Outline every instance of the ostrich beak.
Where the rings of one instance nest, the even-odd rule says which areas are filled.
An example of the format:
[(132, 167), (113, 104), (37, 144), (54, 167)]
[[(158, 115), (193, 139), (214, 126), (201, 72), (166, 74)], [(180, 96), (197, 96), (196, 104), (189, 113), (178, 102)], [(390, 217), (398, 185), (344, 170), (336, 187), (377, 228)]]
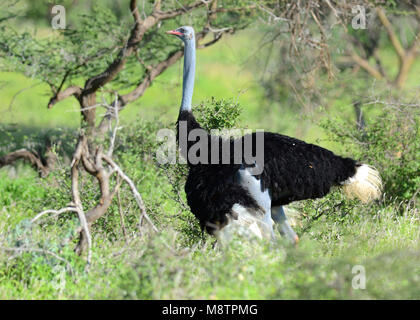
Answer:
[(181, 32), (174, 30), (170, 30), (165, 32), (167, 33), (165, 34), (176, 35), (182, 36), (183, 35)]

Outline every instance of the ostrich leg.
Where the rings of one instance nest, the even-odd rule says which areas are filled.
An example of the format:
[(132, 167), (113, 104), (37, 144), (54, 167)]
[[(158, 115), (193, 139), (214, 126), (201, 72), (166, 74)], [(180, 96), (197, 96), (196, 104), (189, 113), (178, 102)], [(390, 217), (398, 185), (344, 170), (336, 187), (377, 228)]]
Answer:
[(286, 237), (289, 241), (290, 240), (295, 246), (299, 240), (298, 236), (295, 232), (291, 227), (288, 221), (284, 211), (283, 206), (273, 206), (271, 209), (271, 215), (274, 222), (278, 223), (280, 227), (280, 231), (281, 235)]

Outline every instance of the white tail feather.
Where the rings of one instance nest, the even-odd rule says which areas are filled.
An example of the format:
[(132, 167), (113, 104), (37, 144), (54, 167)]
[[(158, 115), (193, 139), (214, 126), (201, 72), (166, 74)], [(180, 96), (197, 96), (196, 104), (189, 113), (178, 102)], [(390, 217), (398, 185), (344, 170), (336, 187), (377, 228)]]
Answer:
[(351, 199), (356, 198), (360, 199), (362, 202), (366, 203), (370, 201), (375, 200), (380, 198), (382, 193), (382, 181), (378, 171), (374, 168), (365, 164), (363, 164), (358, 167), (354, 176), (348, 179), (342, 183), (343, 187), (343, 191), (346, 196)]

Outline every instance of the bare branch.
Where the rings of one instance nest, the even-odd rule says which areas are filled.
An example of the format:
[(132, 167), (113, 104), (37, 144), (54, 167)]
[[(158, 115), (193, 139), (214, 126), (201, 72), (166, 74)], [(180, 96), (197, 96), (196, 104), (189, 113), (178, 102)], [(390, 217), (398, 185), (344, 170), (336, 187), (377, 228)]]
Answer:
[(384, 78), (382, 74), (375, 68), (369, 64), (369, 62), (358, 55), (357, 53), (353, 52), (351, 53), (351, 57), (353, 60), (355, 62), (367, 72), (376, 79), (381, 80)]
[(154, 11), (160, 11), (161, 9), (161, 0), (156, 0), (154, 4)]
[[(121, 204), (121, 200), (119, 191), (119, 187), (116, 192), (117, 198), (118, 209), (120, 217), (121, 225), (122, 230), (123, 234), (126, 244), (128, 244), (128, 237), (126, 229), (124, 215), (123, 210)], [(118, 175), (117, 177), (119, 177)]]
[(43, 211), (34, 217), (31, 221), (31, 223), (33, 223), (40, 219), (43, 216), (47, 214), (53, 213), (55, 217), (63, 213), (70, 212), (77, 212), (77, 209), (74, 207), (66, 207), (59, 210), (47, 210)]
[(390, 22), (386, 16), (384, 10), (380, 7), (376, 7), (376, 11), (381, 22), (384, 26), (387, 32), (389, 38), (392, 44), (400, 59), (401, 60), (403, 60), (405, 56), (405, 51), (394, 31), (394, 30)]
[(124, 181), (126, 181), (128, 185), (129, 185), (132, 192), (141, 211), (141, 213), (151, 225), (154, 231), (158, 232), (158, 230), (149, 217), (146, 212), (146, 209), (144, 203), (140, 194), (135, 186), (133, 182), (121, 169), (111, 158), (103, 154), (103, 158), (112, 168), (116, 170), (116, 171)]
[(114, 109), (115, 124), (111, 139), (110, 146), (107, 154), (110, 158), (112, 156), (114, 148), (116, 136), (117, 132), (119, 128), (119, 111), (118, 100), (118, 96), (116, 93), (115, 98), (115, 100), (113, 105)]
[(80, 234), (82, 235), (78, 245), (75, 250), (77, 254), (81, 254), (83, 250), (85, 241), (87, 243), (88, 253), (86, 271), (88, 271), (91, 261), (91, 250), (92, 242), (88, 223), (85, 215), (83, 209), (82, 203), (80, 197), (78, 185), (78, 165), (82, 156), (83, 149), (85, 144), (87, 144), (87, 140), (85, 136), (81, 135), (77, 144), (73, 158), (72, 163), (71, 171), (72, 187), (72, 198), (76, 208), (83, 232)]
[(0, 168), (7, 165), (11, 165), (13, 163), (17, 160), (22, 159), (30, 162), (30, 163), (39, 173), (41, 177), (45, 177), (49, 173), (50, 169), (47, 165), (44, 165), (40, 156), (35, 152), (30, 151), (26, 149), (22, 149), (15, 151), (0, 157)]
[(51, 98), (48, 104), (48, 108), (52, 108), (56, 103), (69, 97), (74, 95), (77, 98), (81, 95), (82, 91), (82, 90), (80, 87), (76, 86), (70, 86), (63, 91), (59, 91), (55, 96)]
[(202, 44), (197, 45), (197, 49), (202, 49), (212, 45), (216, 43), (221, 39), (223, 34), (221, 33), (219, 33), (214, 36), (213, 40), (207, 42)]
[(131, 0), (130, 3), (130, 9), (133, 16), (134, 20), (136, 24), (140, 24), (141, 22), (141, 20), (137, 5), (137, 1), (135, 0)]
[(410, 47), (406, 50), (404, 58), (400, 61), (400, 65), (398, 73), (395, 79), (394, 84), (398, 87), (402, 87), (402, 86), (405, 82), (408, 76), (409, 71), (415, 59), (419, 53), (420, 43), (420, 30), (419, 30), (412, 43)]
[(258, 8), (269, 15), (269, 24), (272, 20), (273, 22), (282, 21), (289, 21), (291, 20), (281, 17), (280, 17), (274, 14), (272, 11), (260, 4), (258, 4)]
[(121, 96), (122, 106), (124, 106), (129, 103), (137, 99), (143, 95), (146, 90), (151, 84), (153, 80), (170, 66), (180, 59), (183, 55), (183, 49), (180, 49), (169, 54), (168, 58), (154, 66), (151, 70), (146, 76), (133, 91)]

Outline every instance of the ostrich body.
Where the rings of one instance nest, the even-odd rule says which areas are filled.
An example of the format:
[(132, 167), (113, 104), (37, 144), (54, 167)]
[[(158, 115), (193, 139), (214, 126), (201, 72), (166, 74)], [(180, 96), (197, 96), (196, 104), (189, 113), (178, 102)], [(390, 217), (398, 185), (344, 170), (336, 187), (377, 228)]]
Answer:
[[(261, 238), (274, 238), (273, 221), (280, 225), (280, 233), (296, 244), (298, 238), (288, 222), (282, 206), (294, 201), (324, 197), (333, 186), (341, 186), (350, 197), (357, 197), (366, 202), (380, 197), (381, 181), (378, 172), (370, 166), (362, 164), (350, 158), (343, 158), (324, 148), (276, 133), (264, 132), (264, 159), (262, 172), (256, 176), (251, 173), (257, 164), (247, 164), (242, 155), (242, 163), (233, 162), (233, 153), (230, 152), (231, 164), (211, 164), (211, 143), (216, 141), (220, 147), (222, 138), (205, 132), (207, 139), (197, 143), (208, 143), (208, 163), (192, 163), (187, 155), (196, 141), (181, 142), (179, 136), (181, 122), (186, 125), (187, 134), (196, 129), (203, 130), (191, 111), (191, 103), (194, 85), (195, 65), (195, 40), (193, 28), (186, 26), (167, 32), (180, 38), (184, 43), (183, 93), (178, 122), (178, 141), (182, 154), (187, 160), (189, 171), (185, 187), (188, 204), (198, 220), (202, 228), (222, 239), (229, 235), (234, 226), (238, 226), (245, 232), (250, 232)], [(245, 137), (229, 140), (230, 149), (233, 150), (235, 143), (243, 144), (247, 141)], [(254, 133), (250, 137), (254, 148), (257, 140)]]

